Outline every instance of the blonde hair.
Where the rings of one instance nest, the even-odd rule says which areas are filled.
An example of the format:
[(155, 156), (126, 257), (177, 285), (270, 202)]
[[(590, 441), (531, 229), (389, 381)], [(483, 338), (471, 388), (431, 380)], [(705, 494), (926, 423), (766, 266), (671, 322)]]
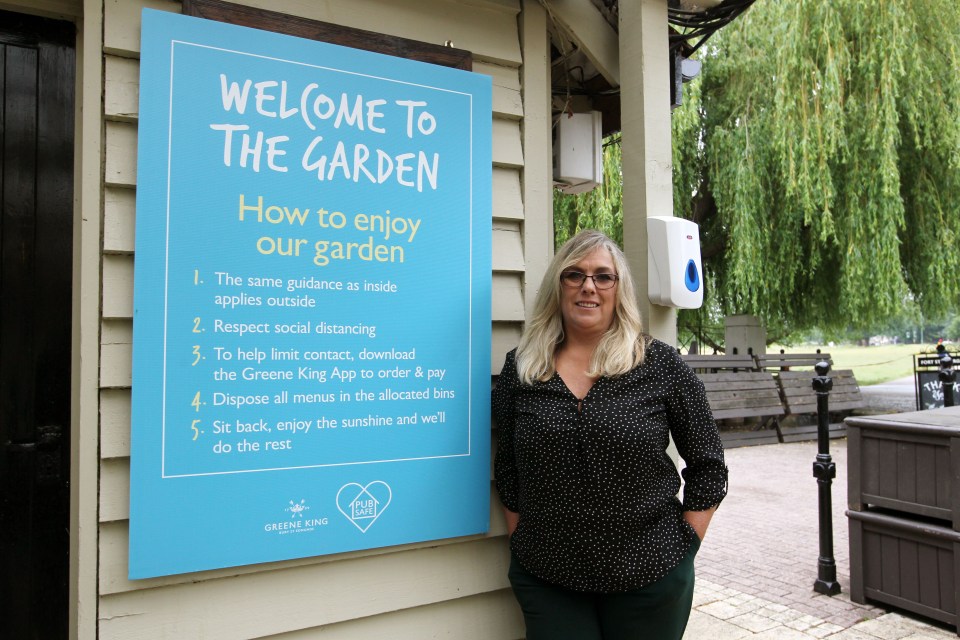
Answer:
[(560, 302), (561, 290), (560, 274), (598, 249), (606, 249), (611, 255), (619, 280), (616, 287), (614, 316), (611, 324), (594, 351), (587, 374), (591, 376), (621, 376), (642, 363), (646, 346), (639, 309), (636, 302), (634, 286), (626, 258), (616, 243), (599, 231), (585, 229), (566, 242), (557, 252), (547, 269), (535, 301), (532, 317), (528, 320), (516, 353), (517, 374), (521, 382), (527, 384), (550, 379), (555, 372), (555, 353), (565, 338)]

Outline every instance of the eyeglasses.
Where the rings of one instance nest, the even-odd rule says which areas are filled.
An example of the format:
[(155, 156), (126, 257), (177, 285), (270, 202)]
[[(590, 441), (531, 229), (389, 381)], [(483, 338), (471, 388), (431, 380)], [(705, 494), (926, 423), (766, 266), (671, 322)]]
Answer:
[(565, 286), (573, 288), (582, 286), (587, 278), (592, 278), (594, 285), (597, 289), (609, 289), (616, 285), (619, 279), (618, 275), (610, 273), (601, 273), (589, 275), (576, 271), (563, 271), (560, 276), (560, 280)]

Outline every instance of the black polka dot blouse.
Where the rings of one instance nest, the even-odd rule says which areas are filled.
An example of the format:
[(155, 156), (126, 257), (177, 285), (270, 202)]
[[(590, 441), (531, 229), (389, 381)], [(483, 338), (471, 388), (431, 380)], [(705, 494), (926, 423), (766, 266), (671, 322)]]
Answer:
[[(499, 434), (495, 465), (496, 484), (503, 506), (520, 514), (519, 524), (511, 539), (511, 549), (524, 569), (546, 581), (579, 591), (618, 592), (639, 588), (661, 579), (681, 562), (697, 533), (681, 518), (684, 510), (704, 510), (719, 504), (726, 494), (727, 474), (721, 442), (701, 382), (672, 347), (650, 338), (644, 362), (628, 374), (614, 378), (600, 377), (580, 404), (556, 373), (546, 382), (524, 385), (518, 381), (514, 350), (509, 353), (493, 394), (492, 407)], [(671, 434), (685, 463), (683, 503), (678, 498), (682, 480), (666, 451)]]

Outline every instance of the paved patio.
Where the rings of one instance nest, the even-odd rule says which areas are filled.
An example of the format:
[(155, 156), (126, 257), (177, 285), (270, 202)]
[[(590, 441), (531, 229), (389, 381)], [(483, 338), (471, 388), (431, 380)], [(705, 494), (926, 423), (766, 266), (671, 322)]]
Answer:
[(839, 640), (945, 640), (958, 637), (952, 628), (875, 606), (855, 604), (849, 600), (849, 556), (846, 515), (846, 439), (831, 440), (831, 453), (838, 470), (833, 486), (834, 549), (841, 594), (831, 597), (814, 593), (812, 586), (816, 578), (819, 551), (817, 483), (811, 472), (817, 449), (816, 441), (729, 448), (726, 453), (730, 474), (730, 493), (716, 514), (697, 559), (697, 584), (693, 611), (685, 638), (690, 640), (779, 639), (829, 638)]

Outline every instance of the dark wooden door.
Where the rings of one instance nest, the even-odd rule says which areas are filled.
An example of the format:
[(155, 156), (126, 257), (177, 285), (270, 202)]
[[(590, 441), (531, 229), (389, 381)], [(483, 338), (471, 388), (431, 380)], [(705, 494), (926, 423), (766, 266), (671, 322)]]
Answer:
[(74, 24), (0, 11), (0, 274), (0, 638), (32, 640), (66, 638), (68, 629), (69, 513), (71, 298), (75, 67)]

